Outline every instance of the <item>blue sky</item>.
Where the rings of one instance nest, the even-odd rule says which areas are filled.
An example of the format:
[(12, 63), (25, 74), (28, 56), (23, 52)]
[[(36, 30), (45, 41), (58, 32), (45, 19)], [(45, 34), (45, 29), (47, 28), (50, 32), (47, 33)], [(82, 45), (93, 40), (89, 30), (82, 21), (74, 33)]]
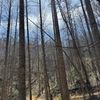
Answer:
[[(45, 0), (45, 3), (44, 0), (42, 0), (42, 5), (43, 9), (42, 7), (43, 11), (42, 10), (44, 18), (43, 20), (45, 21), (44, 27), (46, 27), (46, 30), (49, 31), (50, 31), (51, 27), (52, 29), (52, 24), (51, 26), (52, 22), (51, 14), (50, 9), (51, 11), (50, 6), (50, 0)], [(30, 2), (28, 3), (29, 7), (28, 6), (29, 10), (28, 8), (29, 13), (29, 17), (33, 22), (38, 23), (39, 23), (39, 14), (38, 7), (35, 6), (38, 4), (31, 2), (31, 0), (27, 0)], [(6, 21), (2, 21), (2, 23), (0, 27), (0, 34), (2, 34), (6, 33), (7, 22)], [(6, 12), (7, 12), (7, 8), (5, 8), (6, 5), (8, 5), (8, 3), (4, 3), (3, 6), (5, 6), (3, 8), (3, 12), (5, 9), (5, 12), (2, 13), (3, 14), (2, 18), (5, 19), (3, 18), (7, 19), (7, 13)], [(14, 3), (12, 8), (13, 10), (13, 11), (12, 15), (15, 16), (16, 16), (16, 12), (15, 9), (16, 11), (15, 5), (16, 7), (16, 3)], [(31, 22), (29, 22), (30, 30), (31, 31), (36, 28)], [(80, 1), (78, 0), (71, 0), (71, 1), (73, 5), (78, 3)], [(13, 24), (12, 28), (13, 26), (13, 31), (14, 29), (14, 25), (15, 21), (14, 23), (15, 19), (14, 21), (12, 18)], [(61, 17), (60, 13), (59, 12), (58, 14), (59, 20)], [(36, 0), (32, 0), (33, 1), (37, 2), (36, 1)], [(49, 28), (45, 26), (47, 26), (48, 24)], [(8, 0), (4, 0), (2, 1), (6, 1)], [(62, 25), (61, 22), (60, 25)]]
[(78, 0), (71, 0), (73, 3), (74, 4), (78, 3), (80, 1)]

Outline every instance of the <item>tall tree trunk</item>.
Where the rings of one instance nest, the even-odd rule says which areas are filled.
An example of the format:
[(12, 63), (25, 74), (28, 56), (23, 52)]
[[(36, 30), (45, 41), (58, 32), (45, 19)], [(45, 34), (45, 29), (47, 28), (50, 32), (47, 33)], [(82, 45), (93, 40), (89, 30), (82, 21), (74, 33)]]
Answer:
[(87, 16), (85, 10), (83, 3), (83, 1), (81, 0), (80, 1), (82, 8), (85, 20), (88, 31), (90, 37), (91, 43), (93, 43), (93, 39), (89, 25)]
[(32, 92), (31, 79), (31, 62), (30, 49), (30, 41), (29, 37), (30, 39), (29, 34), (29, 30), (28, 17), (28, 7), (27, 3), (28, 5), (27, 0), (26, 1), (26, 20), (27, 30), (27, 34), (28, 48), (28, 65), (29, 69), (28, 67), (29, 71), (28, 73), (29, 83), (29, 96), (30, 100), (32, 100)]
[(42, 21), (42, 15), (41, 4), (41, 0), (39, 0), (39, 4), (40, 18), (40, 26), (41, 36), (42, 50), (43, 61), (44, 71), (44, 84), (45, 90), (46, 100), (50, 100), (50, 89), (48, 76), (47, 71), (46, 58), (44, 57), (46, 57), (45, 53), (45, 49), (44, 38), (43, 28)]
[(85, 38), (86, 42), (89, 55), (89, 56), (91, 60), (92, 69), (95, 69), (93, 71), (96, 76), (97, 77), (96, 73), (97, 75), (96, 68), (96, 67), (93, 60), (93, 55), (91, 50), (89, 46), (89, 43), (87, 34), (85, 30), (85, 29), (81, 16), (79, 14), (79, 16), (81, 23), (83, 31), (83, 34)]
[(95, 18), (92, 7), (90, 1), (91, 0), (84, 0), (86, 6), (87, 14), (89, 19), (90, 25), (91, 28), (94, 41), (96, 43), (95, 47), (96, 49), (96, 53), (97, 59), (96, 59), (98, 62), (98, 70), (100, 75), (100, 35), (99, 31)]
[(17, 34), (17, 29), (18, 15), (18, 5), (17, 8), (17, 14), (15, 24), (15, 29), (14, 40), (12, 54), (11, 61), (13, 61), (11, 64), (11, 71), (10, 76), (11, 74), (10, 79), (10, 84), (11, 88), (10, 89), (10, 93), (9, 100), (11, 100), (11, 99), (13, 95), (12, 89), (13, 85), (14, 78), (13, 75), (14, 77), (14, 72), (16, 68), (15, 69), (16, 64), (15, 63), (16, 57), (15, 56), (16, 52), (16, 48)]
[(18, 86), (19, 92), (19, 100), (26, 100), (26, 93), (25, 78), (25, 37), (24, 22), (24, 0), (19, 0), (19, 4), (20, 2), (19, 7), (19, 63), (18, 74), (19, 88)]
[[(80, 63), (83, 74), (85, 76), (86, 82), (90, 84), (90, 83), (87, 72), (85, 64), (84, 64), (80, 50), (78, 47), (78, 44), (76, 43), (75, 36), (74, 37), (75, 33), (72, 25), (72, 23), (68, 23), (67, 18), (66, 20), (66, 15), (64, 13), (62, 9), (62, 6), (61, 6), (59, 1), (57, 0), (58, 1), (58, 5), (62, 16), (63, 20), (64, 21), (67, 28), (71, 36), (74, 48), (75, 48), (75, 54), (76, 54), (78, 58), (78, 62)], [(71, 18), (69, 11), (67, 7), (65, 8), (67, 8), (67, 12), (69, 15), (68, 21), (69, 20), (71, 20), (70, 16)], [(68, 5), (67, 2), (67, 0), (65, 0), (66, 6)], [(83, 84), (83, 80), (81, 80), (82, 86)], [(90, 92), (89, 95), (91, 95)], [(82, 92), (84, 93), (84, 91)], [(83, 95), (84, 95), (85, 94), (83, 94)], [(85, 99), (85, 98), (84, 97), (84, 99)]]
[[(83, 62), (80, 51), (77, 44), (75, 40), (75, 38), (74, 33), (75, 35), (72, 25), (72, 23), (69, 23), (69, 25), (65, 15), (62, 10), (62, 8), (59, 1), (57, 0), (58, 2), (59, 7), (63, 20), (64, 21), (67, 28), (70, 34), (73, 41), (73, 45), (75, 49), (75, 52), (78, 58), (78, 62), (79, 61), (81, 66), (82, 66), (83, 73), (85, 77), (87, 82), (89, 82), (88, 75), (86, 69), (86, 67)], [(66, 4), (67, 7), (67, 2), (65, 2)], [(68, 10), (67, 9), (67, 11), (68, 11)], [(68, 14), (69, 14), (69, 13), (68, 12)], [(70, 18), (69, 19), (70, 21)]]
[(9, 11), (8, 15), (9, 13), (8, 18), (7, 32), (7, 37), (6, 44), (5, 57), (4, 65), (3, 72), (3, 80), (2, 93), (2, 100), (7, 100), (8, 99), (7, 90), (7, 70), (8, 56), (9, 42), (10, 30), (10, 26), (11, 16), (11, 12), (12, 0), (10, 0), (9, 5)]
[[(84, 0), (80, 0), (83, 12), (86, 24), (88, 30), (89, 38), (90, 36), (90, 41), (93, 45), (94, 42), (92, 34), (90, 28), (88, 20), (84, 6), (83, 1)], [(96, 57), (96, 49), (94, 45), (91, 49), (93, 51), (93, 55), (91, 51), (92, 59), (94, 55), (96, 59), (97, 55)], [(98, 63), (97, 59), (95, 62), (96, 62), (96, 66), (93, 67), (99, 66)], [(94, 64), (93, 58), (92, 61)], [(97, 72), (96, 73), (97, 75)]]
[(59, 79), (58, 80), (60, 81), (58, 81), (60, 89), (61, 95), (62, 100), (69, 100), (70, 99), (69, 95), (68, 86), (66, 78), (66, 74), (64, 60), (62, 46), (60, 36), (60, 34), (58, 22), (57, 13), (55, 4), (55, 0), (51, 0), (51, 8), (52, 12), (53, 24), (54, 33), (55, 43), (56, 49), (57, 63), (57, 75)]

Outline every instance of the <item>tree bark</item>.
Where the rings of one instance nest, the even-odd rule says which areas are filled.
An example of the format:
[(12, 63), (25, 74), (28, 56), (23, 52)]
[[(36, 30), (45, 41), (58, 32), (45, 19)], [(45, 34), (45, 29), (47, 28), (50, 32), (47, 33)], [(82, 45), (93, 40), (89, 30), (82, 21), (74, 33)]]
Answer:
[(19, 0), (19, 4), (20, 2), (19, 7), (19, 62), (18, 75), (18, 79), (19, 83), (18, 87), (19, 93), (19, 100), (26, 100), (26, 93), (25, 78), (25, 37), (24, 22), (24, 0)]

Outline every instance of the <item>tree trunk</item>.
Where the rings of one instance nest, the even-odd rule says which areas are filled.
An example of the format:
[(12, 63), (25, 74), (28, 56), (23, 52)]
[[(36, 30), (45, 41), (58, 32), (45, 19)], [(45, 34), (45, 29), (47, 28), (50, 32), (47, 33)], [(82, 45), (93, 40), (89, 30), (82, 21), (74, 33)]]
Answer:
[(48, 76), (47, 71), (46, 58), (44, 57), (46, 57), (45, 53), (45, 49), (44, 38), (43, 28), (42, 21), (42, 15), (41, 4), (41, 0), (39, 0), (39, 4), (40, 18), (40, 26), (41, 36), (42, 50), (43, 63), (44, 69), (43, 67), (44, 71), (44, 82), (45, 94), (46, 98), (45, 96), (46, 100), (50, 100), (50, 89)]
[(69, 94), (67, 82), (66, 77), (66, 73), (64, 61), (63, 53), (61, 41), (60, 36), (60, 34), (58, 22), (57, 13), (55, 4), (55, 0), (51, 0), (51, 8), (52, 12), (53, 24), (54, 33), (55, 43), (56, 49), (57, 63), (57, 72), (58, 80), (60, 81), (58, 81), (60, 89), (61, 95), (62, 100), (69, 100), (70, 99)]
[(8, 99), (7, 90), (7, 76), (8, 72), (7, 74), (7, 69), (8, 65), (7, 67), (8, 59), (8, 53), (9, 49), (8, 51), (9, 47), (9, 43), (10, 29), (11, 16), (11, 12), (12, 0), (10, 0), (9, 5), (9, 11), (8, 15), (9, 13), (8, 18), (7, 32), (7, 37), (6, 44), (5, 57), (4, 65), (3, 72), (3, 80), (2, 93), (2, 100), (7, 100)]
[(27, 0), (26, 1), (26, 20), (27, 30), (27, 34), (28, 48), (28, 70), (29, 68), (28, 72), (29, 84), (29, 99), (32, 100), (32, 92), (31, 79), (31, 62), (30, 49), (30, 41), (29, 37), (30, 39), (29, 34), (29, 30), (28, 17), (28, 9)]
[[(87, 26), (88, 32), (90, 38), (90, 41), (92, 45), (94, 42), (92, 34), (89, 25), (88, 19), (85, 11), (85, 8), (84, 8), (83, 1), (82, 0), (79, 1), (81, 2), (81, 6), (82, 6), (83, 14), (84, 14), (85, 22), (86, 22), (86, 26)], [(93, 55), (91, 51), (92, 58), (95, 56), (95, 58), (97, 58), (97, 56), (96, 56), (96, 48), (95, 48), (95, 45), (91, 49), (93, 51)], [(96, 67), (96, 69), (98, 68), (96, 66), (100, 66), (98, 65), (98, 61), (96, 59), (95, 62), (96, 62), (96, 66), (94, 65), (94, 69)], [(92, 64), (94, 63), (93, 59), (92, 59), (92, 62), (93, 62)], [(96, 76), (97, 76), (97, 72), (96, 72)], [(95, 71), (96, 71), (96, 70)]]
[(100, 35), (99, 31), (95, 18), (92, 7), (90, 1), (91, 0), (84, 0), (86, 6), (87, 14), (89, 19), (90, 25), (91, 28), (94, 41), (96, 50), (96, 54), (97, 58), (96, 60), (98, 61), (98, 67), (97, 65), (98, 69), (100, 75)]
[(25, 37), (24, 22), (24, 0), (19, 0), (20, 5), (19, 6), (19, 63), (18, 74), (19, 88), (18, 86), (19, 94), (19, 100), (26, 100), (26, 93), (25, 78)]
[[(75, 53), (78, 59), (78, 60), (77, 64), (79, 61), (79, 65), (81, 65), (81, 67), (83, 74), (85, 77), (87, 83), (90, 83), (88, 76), (88, 75), (85, 64), (84, 64), (80, 50), (78, 47), (78, 44), (76, 42), (74, 34), (75, 36), (75, 32), (73, 28), (72, 22), (70, 23), (69, 24), (64, 13), (61, 6), (59, 1), (57, 0), (58, 1), (58, 5), (62, 16), (63, 20), (64, 21), (67, 28), (71, 36), (74, 48), (75, 48)], [(68, 20), (71, 20), (71, 18), (68, 7), (67, 6), (68, 5), (66, 1), (65, 0), (67, 10), (67, 12), (69, 15)], [(81, 79), (81, 82), (83, 85), (82, 81)], [(84, 92), (84, 91), (83, 90), (83, 92)], [(90, 93), (89, 94), (90, 96)], [(83, 93), (83, 95), (84, 95), (84, 94)], [(84, 97), (84, 99), (85, 99), (85, 98)]]

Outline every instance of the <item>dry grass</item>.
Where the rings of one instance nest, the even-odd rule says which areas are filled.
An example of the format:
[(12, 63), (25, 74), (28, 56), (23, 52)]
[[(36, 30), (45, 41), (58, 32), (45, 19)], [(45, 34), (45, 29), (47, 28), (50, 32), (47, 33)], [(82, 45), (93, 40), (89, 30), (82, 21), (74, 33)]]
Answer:
[[(36, 100), (34, 95), (33, 97), (32, 95), (32, 100)], [(26, 100), (29, 100), (29, 96), (28, 97), (27, 95)]]
[[(71, 100), (83, 100), (83, 96), (81, 95), (76, 94), (76, 95), (71, 96)], [(44, 98), (44, 96), (39, 97), (41, 98), (36, 99), (36, 97), (34, 96), (32, 96), (32, 100), (46, 100)], [(96, 95), (100, 95), (100, 91), (99, 93), (97, 92), (93, 94)], [(53, 100), (58, 100), (59, 97), (57, 97)], [(26, 100), (29, 100), (29, 97), (27, 97)], [(88, 95), (84, 95), (87, 96), (88, 98)]]
[[(32, 96), (32, 100), (45, 100), (44, 97), (41, 97), (37, 99), (35, 96)], [(30, 100), (28, 96), (27, 96), (26, 100)]]

